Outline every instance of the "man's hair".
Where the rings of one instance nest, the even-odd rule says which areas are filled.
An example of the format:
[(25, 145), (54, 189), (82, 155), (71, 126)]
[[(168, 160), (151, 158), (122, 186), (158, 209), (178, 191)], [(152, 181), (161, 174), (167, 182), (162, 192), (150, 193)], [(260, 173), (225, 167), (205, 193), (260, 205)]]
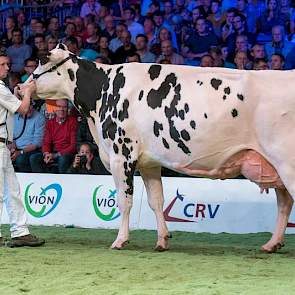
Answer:
[(34, 40), (37, 38), (42, 38), (43, 41), (45, 41), (45, 39), (46, 39), (44, 34), (40, 33), (36, 33), (38, 34), (35, 34), (33, 38), (34, 38)]
[(272, 54), (272, 56), (276, 56), (280, 57), (282, 63), (286, 62), (285, 61), (285, 59), (284, 55), (283, 55), (280, 53), (276, 53)]
[(8, 53), (7, 55), (6, 50), (0, 50), (0, 57), (8, 57)]
[(77, 45), (75, 46), (78, 47), (78, 41), (76, 37), (72, 36), (69, 36), (65, 38), (64, 43), (68, 43), (73, 45)]
[(38, 65), (38, 60), (34, 58), (30, 57), (26, 59), (25, 60), (24, 62), (25, 66), (30, 62), (36, 62)]
[(256, 58), (254, 61), (254, 65), (257, 65), (261, 62), (268, 63), (268, 60), (265, 58)]
[(141, 62), (141, 59), (139, 54), (135, 52), (136, 53), (134, 53), (131, 52), (127, 54), (126, 60), (130, 57), (135, 57), (136, 56), (138, 58), (138, 62)]
[(148, 39), (146, 35), (144, 34), (138, 34), (136, 37), (136, 41), (138, 37), (139, 38), (141, 38), (139, 37), (144, 38), (145, 42), (148, 43)]

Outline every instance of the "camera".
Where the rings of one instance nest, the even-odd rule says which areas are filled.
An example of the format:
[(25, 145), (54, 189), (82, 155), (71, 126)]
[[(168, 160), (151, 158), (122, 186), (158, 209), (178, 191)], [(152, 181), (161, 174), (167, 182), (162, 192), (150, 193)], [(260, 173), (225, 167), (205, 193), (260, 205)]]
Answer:
[(87, 156), (85, 155), (78, 155), (78, 156), (80, 159), (80, 165), (81, 167), (85, 167), (87, 162)]

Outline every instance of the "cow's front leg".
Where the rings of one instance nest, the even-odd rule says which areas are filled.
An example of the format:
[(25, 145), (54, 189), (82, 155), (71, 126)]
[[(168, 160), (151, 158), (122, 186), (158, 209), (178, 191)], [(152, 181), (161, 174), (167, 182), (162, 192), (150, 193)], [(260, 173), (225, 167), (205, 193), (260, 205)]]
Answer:
[(118, 234), (116, 239), (113, 243), (111, 247), (113, 249), (121, 249), (128, 243), (129, 233), (129, 218), (133, 200), (133, 177), (136, 165), (136, 161), (127, 160), (123, 157), (116, 156), (111, 159), (110, 163), (111, 171), (113, 176), (117, 191), (117, 196), (118, 206), (121, 216), (121, 222)]
[(284, 245), (284, 236), (286, 228), (292, 208), (294, 202), (292, 197), (286, 189), (276, 189), (277, 201), (278, 209), (278, 213), (275, 231), (274, 232), (270, 240), (265, 244), (261, 247), (262, 251), (269, 253), (271, 253), (275, 252), (279, 249)]
[(163, 251), (168, 250), (168, 238), (169, 234), (164, 217), (163, 210), (164, 201), (162, 184), (161, 179), (161, 167), (155, 167), (157, 168), (141, 169), (140, 168), (140, 172), (144, 182), (147, 193), (149, 205), (154, 212), (156, 217), (157, 223), (158, 239), (155, 248), (155, 250), (159, 251)]

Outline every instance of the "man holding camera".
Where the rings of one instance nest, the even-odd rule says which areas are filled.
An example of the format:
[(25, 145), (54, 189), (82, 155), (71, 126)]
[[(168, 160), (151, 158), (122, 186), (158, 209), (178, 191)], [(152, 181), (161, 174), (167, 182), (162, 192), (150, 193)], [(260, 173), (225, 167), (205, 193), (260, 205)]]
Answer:
[(99, 168), (99, 166), (98, 159), (94, 157), (94, 155), (91, 146), (87, 143), (82, 143), (79, 149), (78, 154), (76, 154), (73, 162), (71, 166), (68, 171), (68, 173), (79, 174), (102, 174)]

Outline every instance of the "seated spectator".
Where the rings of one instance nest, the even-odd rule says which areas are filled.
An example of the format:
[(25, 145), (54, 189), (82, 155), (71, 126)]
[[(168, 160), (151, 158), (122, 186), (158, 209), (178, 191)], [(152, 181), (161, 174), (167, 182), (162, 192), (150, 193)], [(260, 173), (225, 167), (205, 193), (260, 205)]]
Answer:
[(21, 30), (17, 28), (12, 30), (12, 45), (7, 49), (7, 53), (11, 61), (11, 70), (15, 72), (19, 72), (23, 71), (24, 67), (24, 61), (31, 56), (32, 51), (31, 47), (23, 43), (22, 31)]
[(285, 31), (283, 26), (274, 26), (272, 29), (272, 41), (265, 44), (266, 57), (270, 60), (272, 55), (275, 53), (279, 53), (283, 55), (286, 61), (286, 67), (289, 68), (293, 68), (295, 64), (294, 59), (294, 44), (290, 42), (285, 39)]
[(160, 60), (157, 62), (160, 64), (172, 64), (170, 60), (164, 58)]
[(25, 82), (34, 71), (37, 68), (38, 64), (37, 60), (33, 58), (29, 58), (25, 60), (25, 64), (24, 68), (25, 74), (21, 76), (21, 81), (22, 83)]
[(254, 60), (253, 66), (253, 70), (265, 70), (269, 69), (268, 62), (265, 58), (258, 58)]
[(57, 173), (66, 173), (74, 157), (76, 149), (77, 118), (73, 117), (68, 117), (68, 100), (57, 100), (56, 103), (57, 108), (56, 113), (56, 117), (46, 122), (43, 142), (42, 145), (42, 153), (38, 153), (31, 156), (30, 160), (32, 172), (38, 172), (36, 173), (49, 172), (56, 167), (51, 165), (57, 163)]
[(214, 33), (217, 35), (215, 36), (221, 37), (221, 27), (223, 23), (224, 23), (226, 19), (225, 15), (221, 13), (221, 2), (218, 0), (215, 0), (211, 1), (211, 8), (212, 14), (209, 15), (207, 19), (211, 22), (214, 30)]
[(124, 63), (126, 60), (128, 55), (136, 52), (136, 48), (134, 44), (132, 43), (131, 42), (131, 35), (129, 31), (123, 31), (121, 37), (123, 44), (123, 45), (116, 50), (115, 55), (115, 63), (117, 64)]
[(157, 59), (157, 63), (158, 62), (163, 59), (167, 59), (168, 60), (173, 64), (183, 65), (184, 63), (184, 57), (174, 52), (174, 49), (170, 40), (165, 40), (167, 41), (162, 41), (161, 46), (162, 53), (161, 54)]
[(1, 33), (1, 40), (3, 40), (8, 48), (10, 46), (12, 45), (12, 35), (13, 31), (16, 27), (16, 21), (14, 17), (12, 16), (8, 16), (5, 20), (5, 29), (3, 33), (2, 35)]
[(87, 49), (91, 49), (97, 51), (99, 48), (98, 41), (99, 43), (99, 30), (98, 26), (94, 23), (89, 23), (86, 27), (87, 34), (88, 36), (85, 42), (85, 44), (84, 48)]
[(200, 66), (203, 67), (213, 67), (214, 65), (214, 60), (212, 56), (208, 54), (204, 55), (201, 59)]
[(279, 25), (284, 25), (284, 22), (280, 16), (279, 4), (277, 0), (267, 0), (267, 7), (266, 11), (264, 11), (258, 20), (257, 27), (258, 33), (259, 31), (262, 35), (258, 37), (262, 40), (268, 40), (271, 36), (271, 32), (273, 27)]
[(109, 46), (110, 50), (114, 52), (120, 47), (123, 45), (122, 37), (122, 33), (125, 31), (127, 31), (127, 25), (125, 23), (121, 22), (116, 25), (116, 37), (112, 39)]
[(164, 41), (169, 40), (172, 42), (171, 34), (167, 28), (164, 27), (160, 29), (157, 37), (156, 40), (153, 41), (153, 44), (151, 44), (150, 51), (158, 58), (161, 53), (161, 43)]
[(32, 54), (33, 58), (40, 60), (44, 60), (48, 54), (46, 39), (44, 34), (36, 34), (34, 37), (34, 41), (33, 52)]
[(155, 30), (155, 23), (151, 17), (146, 17), (143, 24), (144, 28), (144, 35), (147, 37), (148, 41), (147, 47), (151, 50), (151, 47), (157, 42), (157, 38)]
[(213, 66), (216, 67), (234, 68), (235, 67), (234, 64), (230, 63), (226, 61), (223, 55), (222, 50), (219, 46), (214, 47), (210, 48), (209, 53), (209, 54), (213, 59), (214, 61)]
[(139, 34), (136, 38), (136, 44), (137, 53), (139, 54), (141, 62), (146, 63), (153, 63), (157, 60), (156, 59), (155, 55), (148, 50), (148, 40), (147, 36), (143, 34)]
[(30, 156), (40, 151), (41, 147), (44, 133), (45, 119), (43, 115), (34, 109), (33, 104), (31, 104), (26, 120), (22, 114), (16, 113), (14, 116), (14, 128), (13, 132), (15, 140), (14, 141), (10, 148), (11, 154), (11, 158), (16, 171), (19, 172), (31, 172), (30, 161)]
[(243, 70), (247, 69), (247, 65), (249, 64), (249, 60), (246, 52), (242, 51), (238, 51), (235, 56), (234, 61), (235, 64), (237, 69)]
[(67, 172), (69, 173), (78, 174), (105, 174), (105, 167), (104, 169), (100, 169), (102, 164), (99, 160), (99, 159), (95, 157), (93, 151), (91, 147), (88, 143), (82, 143), (80, 146), (78, 153), (76, 154), (73, 162)]
[(285, 59), (283, 55), (279, 53), (274, 53), (271, 57), (271, 69), (274, 70), (284, 70)]
[(49, 35), (46, 38), (46, 42), (47, 50), (50, 51), (56, 47), (58, 43), (58, 39), (56, 37)]
[(113, 17), (114, 16), (108, 15), (104, 17), (104, 23), (105, 27), (102, 32), (102, 35), (107, 37), (109, 42), (116, 37), (116, 29)]
[(262, 44), (257, 43), (252, 47), (251, 51), (251, 55), (253, 59), (254, 60), (258, 58), (265, 58), (265, 52), (264, 45)]
[(144, 29), (142, 25), (135, 21), (135, 13), (134, 9), (130, 8), (131, 7), (127, 7), (124, 9), (124, 13), (123, 15), (127, 28), (131, 35), (131, 40), (134, 44), (135, 43), (135, 39), (138, 34), (144, 34)]
[(100, 56), (108, 59), (112, 62), (110, 63), (114, 63), (115, 59), (115, 55), (114, 54), (109, 48), (109, 42), (107, 36), (104, 36), (102, 35), (99, 40), (99, 48), (98, 52)]
[(196, 29), (193, 33), (189, 38), (183, 48), (183, 53), (184, 55), (187, 59), (187, 63), (193, 65), (195, 65), (199, 63), (202, 56), (206, 54), (208, 54), (210, 47), (219, 45), (218, 44), (218, 40), (216, 35), (208, 30), (206, 23), (206, 19), (202, 17), (199, 17), (196, 22)]
[(141, 61), (139, 54), (135, 52), (136, 53), (132, 53), (128, 54), (127, 59), (126, 57), (126, 61), (127, 63), (136, 62), (140, 63)]

